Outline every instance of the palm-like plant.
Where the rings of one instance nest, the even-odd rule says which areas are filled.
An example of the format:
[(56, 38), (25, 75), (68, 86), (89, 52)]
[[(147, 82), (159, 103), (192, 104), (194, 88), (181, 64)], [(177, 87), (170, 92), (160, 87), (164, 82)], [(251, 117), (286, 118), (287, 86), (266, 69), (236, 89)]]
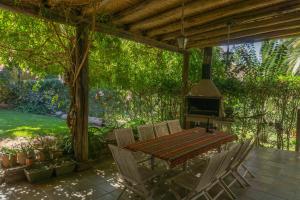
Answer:
[(289, 66), (289, 70), (295, 75), (299, 75), (300, 73), (300, 39), (299, 37), (297, 38), (293, 38), (285, 40), (285, 42), (288, 48), (288, 54), (287, 63)]

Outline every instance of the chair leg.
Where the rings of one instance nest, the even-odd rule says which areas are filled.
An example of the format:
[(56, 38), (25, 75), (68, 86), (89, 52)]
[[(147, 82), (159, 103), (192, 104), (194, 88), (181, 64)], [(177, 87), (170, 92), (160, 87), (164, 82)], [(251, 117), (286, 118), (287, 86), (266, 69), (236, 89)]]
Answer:
[(124, 188), (119, 195), (117, 199), (118, 200), (120, 199), (123, 194), (126, 190), (127, 188), (125, 186)]
[(235, 171), (234, 174), (235, 174), (240, 178), (242, 178), (240, 179), (244, 181), (243, 182), (247, 185), (245, 186), (250, 186), (250, 183), (240, 174), (238, 173), (240, 172)]
[(213, 197), (206, 191), (204, 191), (204, 195), (207, 199), (212, 200), (213, 200)]
[(239, 176), (237, 175), (232, 171), (230, 172), (232, 175), (242, 188), (245, 188), (245, 186), (240, 180)]
[(183, 171), (186, 171), (187, 167), (187, 162), (184, 162), (182, 167)]
[(208, 196), (207, 196), (205, 191), (202, 192), (194, 196), (192, 196), (194, 197), (190, 199), (188, 198), (190, 200), (196, 200), (200, 198), (198, 197), (204, 196), (206, 200), (210, 200)]
[(205, 192), (203, 193), (206, 200), (211, 200), (212, 199), (210, 195), (208, 194), (206, 193), (208, 192)]
[(232, 199), (236, 199), (237, 197), (236, 196), (232, 191), (226, 184), (222, 179), (219, 179), (219, 182), (221, 186), (226, 192), (228, 194), (229, 194)]
[(241, 166), (248, 174), (249, 172), (249, 174), (252, 178), (256, 178), (255, 177), (251, 171), (242, 163)]

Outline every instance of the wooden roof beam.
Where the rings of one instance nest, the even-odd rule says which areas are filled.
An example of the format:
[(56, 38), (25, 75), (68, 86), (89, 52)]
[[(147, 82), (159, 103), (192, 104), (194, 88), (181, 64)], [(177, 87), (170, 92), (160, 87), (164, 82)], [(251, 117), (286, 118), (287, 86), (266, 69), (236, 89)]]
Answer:
[(58, 6), (62, 5), (75, 6), (85, 6), (91, 3), (91, 0), (43, 0), (44, 3), (46, 3), (51, 6)]
[(111, 35), (125, 39), (140, 43), (154, 47), (170, 51), (183, 54), (187, 52), (186, 50), (182, 50), (177, 47), (177, 45), (172, 45), (155, 40), (150, 38), (144, 37), (144, 36), (120, 29), (113, 27), (110, 26), (105, 24), (101, 24), (97, 23), (95, 28), (95, 32), (96, 31)]
[[(259, 34), (257, 33), (246, 36), (235, 37), (235, 38), (230, 40), (230, 44), (239, 44), (245, 42), (250, 42), (250, 43), (268, 39), (272, 39), (287, 38), (285, 37), (300, 35), (300, 26), (294, 26), (296, 27), (290, 29), (276, 30), (271, 30), (268, 32), (261, 33)], [(211, 46), (215, 46), (226, 45), (227, 43), (227, 38), (222, 38), (224, 39), (206, 40), (196, 41), (188, 45), (188, 48), (200, 48)]]
[[(130, 30), (134, 31), (151, 29), (174, 22), (175, 21), (179, 21), (178, 24), (180, 27), (180, 22), (182, 11), (182, 7), (180, 4), (179, 6), (166, 12), (154, 16), (130, 25)], [(190, 16), (211, 10), (219, 8), (223, 6), (229, 5), (230, 3), (234, 3), (239, 1), (241, 0), (215, 0), (211, 1), (203, 0), (196, 0), (198, 1), (193, 1), (185, 5), (184, 10), (185, 17), (190, 17)]]
[[(257, 21), (249, 23), (245, 23), (240, 25), (237, 25), (233, 24), (230, 28), (230, 34), (234, 36), (234, 33), (239, 33), (242, 31), (251, 30), (249, 31), (256, 30), (260, 30), (260, 28), (264, 30), (264, 29), (268, 30), (269, 28), (267, 27), (273, 27), (276, 25), (280, 27), (282, 25), (288, 25), (293, 26), (293, 24), (299, 23), (300, 17), (300, 12), (298, 11), (299, 12), (295, 12), (265, 20)], [(226, 28), (222, 28), (196, 35), (190, 37), (191, 40), (199, 40), (208, 39), (220, 36), (221, 37), (225, 35), (227, 36), (228, 31), (228, 27), (224, 27)], [(247, 34), (247, 32), (244, 33)]]
[[(211, 22), (215, 20), (220, 19), (242, 13), (255, 11), (255, 10), (263, 8), (274, 5), (279, 3), (292, 1), (290, 0), (254, 0), (250, 1), (242, 1), (239, 3), (232, 4), (228, 6), (224, 7), (211, 11), (203, 13), (197, 16), (190, 17), (185, 19), (185, 28), (187, 28)], [(164, 26), (160, 28), (154, 29), (147, 32), (147, 35), (151, 37), (164, 34), (178, 30), (180, 30), (181, 25), (177, 20), (177, 22)]]
[[(297, 21), (285, 23), (281, 23), (269, 26), (267, 26), (259, 28), (253, 27), (252, 29), (241, 31), (231, 34), (230, 35), (230, 39), (234, 40), (242, 37), (254, 36), (260, 34), (276, 31), (285, 30), (291, 29), (300, 28), (300, 20), (298, 19)], [(190, 41), (191, 43), (204, 41), (220, 41), (227, 40), (228, 37), (226, 32), (223, 35), (215, 37), (205, 38), (200, 38), (200, 39), (197, 37), (190, 38)]]
[[(254, 38), (250, 37), (243, 38), (231, 41), (230, 44), (231, 45), (237, 45), (245, 43), (250, 43), (261, 42), (267, 40), (281, 39), (285, 39), (295, 37), (299, 37), (300, 35), (300, 30), (298, 30), (294, 32), (293, 31), (282, 33), (277, 33), (270, 35), (258, 35)], [(226, 45), (226, 41), (223, 41), (219, 43), (210, 43), (194, 44), (188, 47), (189, 49), (196, 48), (203, 48), (207, 47), (216, 46)]]
[[(44, 8), (47, 10), (45, 13), (41, 11), (40, 7), (36, 7), (28, 6), (28, 4), (15, 4), (9, 0), (0, 0), (0, 8), (2, 8), (23, 14), (29, 15), (43, 19), (75, 26), (79, 21), (69, 21), (72, 20), (79, 20), (76, 16), (66, 18), (57, 14), (58, 13), (55, 9), (50, 9)], [(179, 49), (177, 46), (170, 45), (150, 38), (147, 38), (141, 35), (132, 33), (124, 30), (115, 28), (110, 25), (100, 24), (102, 23), (96, 23), (95, 31), (101, 32), (122, 38), (151, 46), (170, 51), (178, 53), (184, 53), (187, 51)], [(83, 20), (81, 17), (80, 20)]]
[[(291, 12), (296, 12), (300, 10), (300, 3), (295, 1), (293, 2), (283, 3), (272, 6), (266, 8), (260, 9), (250, 13), (244, 13), (232, 16), (227, 17), (205, 24), (196, 26), (186, 29), (185, 28), (185, 32), (186, 36), (190, 36), (199, 34), (211, 31), (222, 28), (226, 28), (228, 22), (232, 22), (233, 26), (261, 20), (270, 19), (274, 17), (278, 17), (278, 16), (283, 14), (287, 14)], [(159, 40), (164, 41), (173, 40), (181, 35), (181, 31), (177, 31), (165, 34), (158, 37)]]
[(82, 18), (79, 18), (71, 12), (67, 15), (69, 16), (65, 16), (59, 15), (63, 13), (59, 10), (46, 8), (43, 4), (37, 5), (32, 5), (28, 3), (24, 3), (20, 2), (17, 4), (10, 0), (0, 0), (0, 8), (2, 8), (14, 12), (29, 15), (33, 17), (37, 17), (38, 18), (47, 20), (64, 24), (73, 25), (74, 25)]
[[(123, 11), (122, 11), (112, 18), (113, 23), (118, 24), (128, 24), (145, 18), (161, 12), (175, 7), (176, 6), (181, 5), (182, 0), (170, 0), (166, 1), (156, 0), (146, 0), (138, 4)], [(164, 6), (161, 5), (164, 4)]]
[(112, 15), (112, 14), (120, 11), (129, 7), (133, 6), (141, 1), (139, 0), (100, 0), (102, 1), (97, 1), (93, 2), (82, 11), (83, 15), (87, 15), (100, 14), (108, 14)]

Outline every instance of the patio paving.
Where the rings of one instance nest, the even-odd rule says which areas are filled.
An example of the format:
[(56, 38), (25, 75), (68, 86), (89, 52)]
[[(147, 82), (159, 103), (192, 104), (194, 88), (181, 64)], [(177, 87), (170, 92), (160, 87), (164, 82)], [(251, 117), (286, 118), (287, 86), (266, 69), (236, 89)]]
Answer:
[[(65, 199), (80, 199), (85, 200), (89, 199), (98, 200), (109, 200), (116, 199), (120, 193), (121, 183), (112, 158), (108, 157), (101, 162), (93, 166), (93, 169), (63, 177), (53, 178), (44, 183), (34, 184), (30, 184), (24, 181), (16, 184), (2, 184), (0, 187), (0, 200), (37, 200), (48, 199), (52, 200)], [(259, 148), (253, 150), (247, 161), (247, 165), (256, 176), (256, 178), (248, 178), (252, 186), (244, 189), (235, 184), (232, 189), (237, 194), (238, 199), (253, 200), (284, 200), (300, 200), (300, 153), (291, 152)], [(161, 187), (159, 193), (164, 194), (162, 198), (155, 199), (175, 199), (172, 195), (166, 192), (166, 188)], [(122, 197), (122, 199), (140, 199), (137, 197), (127, 192)], [(226, 199), (225, 196), (220, 199)]]

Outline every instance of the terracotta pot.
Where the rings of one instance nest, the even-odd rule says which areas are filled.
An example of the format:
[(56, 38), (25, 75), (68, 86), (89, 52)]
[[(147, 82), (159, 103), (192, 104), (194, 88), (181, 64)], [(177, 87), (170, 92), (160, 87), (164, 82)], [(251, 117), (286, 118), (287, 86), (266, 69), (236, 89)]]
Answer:
[(17, 163), (19, 163), (21, 165), (25, 165), (26, 163), (26, 153), (24, 152), (18, 152), (17, 155)]
[(26, 158), (26, 164), (25, 162), (26, 166), (32, 166), (33, 164), (33, 159), (31, 158)]
[(58, 150), (54, 150), (50, 152), (50, 158), (52, 159), (56, 159), (62, 157), (63, 153), (63, 151)]
[(15, 155), (10, 155), (9, 159), (10, 161), (10, 167), (15, 167), (17, 164), (17, 156)]
[(3, 154), (1, 155), (2, 161), (2, 163), (1, 163), (4, 168), (6, 168), (10, 167), (10, 162), (9, 155), (5, 154)]
[(45, 161), (46, 160), (45, 155), (43, 151), (40, 151), (36, 152), (36, 159), (40, 161)]
[(46, 150), (39, 150), (35, 152), (36, 158), (37, 160), (41, 161), (45, 161), (50, 159), (50, 152)]

